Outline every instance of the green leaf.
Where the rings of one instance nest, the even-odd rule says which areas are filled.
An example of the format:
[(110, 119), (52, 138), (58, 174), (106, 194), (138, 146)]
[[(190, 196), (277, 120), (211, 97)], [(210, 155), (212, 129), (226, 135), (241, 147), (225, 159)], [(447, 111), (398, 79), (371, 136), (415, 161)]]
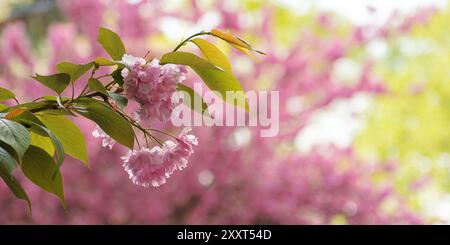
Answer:
[(24, 103), (17, 106), (14, 106), (10, 107), (10, 110), (21, 107), (21, 108), (25, 108), (30, 109), (28, 110), (40, 108), (48, 105), (50, 103), (47, 101), (41, 101), (39, 102), (34, 102)]
[(3, 101), (15, 98), (16, 97), (14, 93), (7, 89), (0, 87), (0, 102)]
[(108, 95), (107, 92), (106, 88), (104, 86), (99, 80), (94, 78), (90, 78), (88, 81), (88, 85), (91, 90), (94, 91), (99, 92), (105, 95)]
[(9, 145), (5, 143), (2, 141), (0, 141), (0, 148), (2, 148), (8, 152), (10, 156), (12, 156), (16, 161), (16, 162), (20, 164), (21, 159), (19, 159), (18, 155), (14, 149)]
[[(238, 79), (231, 74), (227, 72), (205, 60), (191, 53), (181, 52), (172, 52), (164, 55), (160, 62), (161, 65), (170, 63), (190, 66), (202, 79), (205, 83), (211, 90), (219, 92), (222, 97), (226, 102), (234, 104), (242, 107), (248, 110), (248, 104), (245, 98), (242, 87)], [(239, 98), (237, 101), (233, 101), (232, 98), (227, 98), (226, 93), (227, 91), (240, 92)]]
[(110, 60), (104, 57), (97, 57), (95, 60), (95, 64), (97, 64), (99, 66), (113, 66), (118, 64), (117, 62)]
[(210, 33), (210, 34), (219, 38), (225, 41), (237, 49), (243, 52), (251, 57), (255, 59), (258, 59), (249, 52), (249, 50), (256, 52), (263, 55), (267, 55), (263, 52), (252, 48), (250, 44), (244, 40), (231, 34), (232, 33), (222, 31), (217, 29), (213, 29)]
[(121, 74), (122, 69), (119, 69), (115, 70), (112, 74), (112, 76), (114, 80), (118, 85), (122, 86), (124, 82), (123, 79), (122, 75)]
[(28, 131), (25, 127), (18, 123), (10, 120), (4, 119), (0, 119), (0, 140), (12, 147), (17, 154), (18, 158), (21, 159), (30, 144), (30, 140), (29, 136)]
[(119, 36), (114, 32), (108, 29), (101, 27), (100, 26), (99, 33), (97, 40), (109, 55), (115, 60), (121, 60), (126, 51), (125, 47)]
[(44, 125), (58, 137), (64, 149), (65, 153), (83, 162), (86, 166), (90, 167), (88, 161), (87, 148), (85, 139), (84, 135), (81, 131), (72, 121), (67, 118), (63, 116), (58, 116), (46, 114), (40, 114), (36, 116), (44, 123)]
[[(48, 96), (44, 96), (41, 98), (52, 101), (57, 101), (58, 97), (56, 96), (52, 96), (46, 95)], [(70, 99), (69, 97), (61, 96), (60, 98), (61, 102), (64, 102), (69, 100)]]
[(46, 86), (53, 90), (59, 94), (61, 94), (69, 84), (71, 80), (71, 76), (65, 73), (58, 73), (52, 75), (44, 76), (37, 74), (32, 78), (40, 82)]
[(27, 110), (27, 111), (22, 112), (20, 115), (18, 115), (11, 120), (13, 120), (20, 123), (23, 122), (28, 122), (26, 121), (32, 122), (41, 126), (45, 126), (44, 125), (34, 114)]
[(3, 104), (0, 104), (0, 111), (3, 111), (9, 108), (9, 107)]
[(211, 34), (231, 44), (248, 49), (252, 48), (251, 47), (249, 44), (241, 39), (238, 38), (232, 34), (231, 33), (222, 31), (217, 29), (213, 29), (212, 31), (211, 29)]
[[(34, 129), (35, 130), (30, 130), (30, 144), (33, 145), (37, 146), (45, 150), (48, 154), (53, 156), (55, 152), (55, 148), (54, 148), (52, 140), (49, 138), (47, 133), (45, 130), (39, 129), (38, 130)], [(36, 124), (37, 125), (44, 127), (45, 126), (35, 115), (28, 111), (25, 111), (13, 119), (15, 121), (20, 123), (22, 122), (27, 125), (31, 127)]]
[(73, 82), (80, 78), (83, 75), (94, 66), (94, 62), (92, 62), (85, 64), (77, 64), (69, 62), (62, 62), (56, 65), (56, 67), (58, 72), (68, 74), (70, 77), (70, 81)]
[(48, 136), (52, 142), (55, 149), (56, 161), (58, 169), (63, 164), (64, 160), (65, 153), (64, 152), (64, 148), (60, 140), (52, 131), (45, 127), (39, 124), (29, 121), (22, 120), (21, 122), (27, 124), (31, 126), (31, 130), (36, 133), (41, 135), (42, 136)]
[(132, 149), (134, 144), (134, 132), (130, 123), (126, 119), (106, 105), (94, 99), (86, 98), (80, 98), (73, 103), (80, 108), (75, 110), (81, 115), (97, 123), (104, 132), (110, 136), (119, 143)]
[[(179, 83), (177, 86), (177, 90), (187, 92), (183, 94), (185, 95), (184, 103), (193, 110), (203, 115), (206, 110), (207, 112), (208, 106), (205, 102), (204, 102), (202, 97), (191, 88), (183, 84)], [(195, 105), (195, 101), (201, 101), (201, 108), (199, 108)], [(186, 96), (190, 96), (187, 99)], [(188, 101), (190, 102), (188, 105)]]
[[(245, 108), (248, 112), (249, 109), (248, 104), (244, 94), (243, 89), (238, 79), (231, 74), (220, 70), (216, 70), (200, 68), (193, 68), (195, 72), (199, 75), (208, 87), (210, 89), (219, 93), (226, 102), (235, 105)], [(233, 97), (228, 97), (226, 93), (228, 91), (235, 92), (238, 98), (235, 101)]]
[(49, 155), (53, 156), (55, 152), (55, 149), (51, 140), (48, 136), (43, 136), (39, 134), (32, 132), (30, 132), (31, 145), (33, 145), (42, 149), (46, 151)]
[[(54, 147), (58, 167), (59, 167), (63, 164), (64, 160), (64, 148), (59, 138), (50, 130), (34, 115), (28, 111), (26, 111), (19, 116), (14, 119), (19, 122), (29, 126), (30, 128), (30, 133), (35, 133), (41, 136), (46, 137), (48, 136), (52, 143)], [(31, 138), (30, 141), (31, 143)]]
[(56, 115), (67, 115), (65, 116), (69, 115), (73, 116), (73, 114), (68, 110), (47, 110), (39, 112), (35, 113), (38, 115), (39, 114)]
[(4, 118), (10, 120), (21, 115), (23, 113), (27, 111), (27, 109), (18, 107), (19, 108), (16, 108), (12, 110), (5, 115)]
[(181, 52), (177, 51), (179, 52), (173, 52), (164, 54), (160, 61), (161, 66), (162, 65), (167, 64), (173, 64), (186, 65), (191, 67), (192, 68), (198, 68), (207, 69), (218, 70), (222, 69), (218, 67), (206, 60), (199, 57), (192, 53), (186, 52)]
[(29, 198), (25, 191), (21, 185), (15, 178), (11, 173), (11, 170), (6, 167), (7, 164), (11, 165), (12, 164), (16, 165), (15, 164), (14, 160), (9, 154), (9, 153), (2, 148), (0, 148), (0, 176), (4, 181), (14, 195), (18, 198), (26, 201), (28, 205), (28, 208), (31, 215), (31, 203)]
[(121, 110), (122, 110), (126, 107), (128, 103), (128, 99), (125, 97), (113, 92), (108, 92), (109, 97), (115, 101)]
[(260, 61), (261, 60), (257, 57), (247, 49), (233, 44), (230, 45), (232, 46), (239, 51), (245, 54), (250, 57), (254, 60), (256, 61)]
[(195, 45), (199, 47), (205, 57), (213, 64), (221, 68), (230, 73), (232, 73), (232, 70), (231, 65), (228, 60), (225, 54), (218, 48), (213, 44), (209, 42), (204, 39), (198, 38), (191, 40)]
[[(66, 208), (66, 204), (64, 196), (63, 185), (61, 174), (58, 169), (52, 157), (43, 150), (35, 146), (30, 146), (26, 152), (23, 159), (21, 167), (23, 172), (27, 178), (31, 180), (35, 184), (40, 187), (44, 190), (51, 193), (55, 194)], [(54, 177), (52, 176), (55, 171), (57, 173)]]
[(14, 168), (16, 167), (16, 163), (14, 159), (9, 153), (10, 152), (6, 151), (3, 147), (0, 147), (0, 166), (7, 170), (8, 173), (11, 173)]

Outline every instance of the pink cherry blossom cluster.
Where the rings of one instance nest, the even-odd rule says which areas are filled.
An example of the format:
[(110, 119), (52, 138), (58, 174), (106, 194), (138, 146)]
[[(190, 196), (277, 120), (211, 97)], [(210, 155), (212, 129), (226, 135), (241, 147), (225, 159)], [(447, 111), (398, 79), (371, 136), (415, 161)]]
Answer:
[[(142, 58), (135, 57), (131, 55), (125, 54), (122, 59), (122, 64), (126, 66), (121, 72), (124, 82), (124, 89), (127, 97), (136, 101), (140, 104), (140, 108), (137, 114), (139, 121), (150, 122), (155, 118), (164, 123), (169, 119), (174, 108), (180, 104), (182, 100), (172, 100), (172, 97), (176, 90), (176, 86), (185, 79), (186, 68), (182, 66), (170, 64), (164, 65), (160, 65), (158, 59), (153, 59), (149, 64)], [(193, 153), (193, 146), (197, 144), (197, 138), (193, 135), (188, 135), (189, 129), (184, 129), (175, 142), (170, 140), (152, 148), (143, 148), (136, 150), (130, 150), (126, 156), (122, 157), (124, 170), (128, 172), (130, 178), (134, 184), (146, 187), (152, 186), (157, 187), (166, 183), (166, 179), (176, 170), (181, 170), (187, 166), (189, 156)], [(112, 147), (108, 137), (97, 133), (103, 140), (103, 144)]]
[(155, 146), (151, 149), (145, 148), (137, 150), (130, 150), (126, 156), (122, 157), (124, 162), (123, 167), (128, 173), (130, 178), (134, 184), (140, 185), (146, 187), (152, 186), (157, 187), (166, 183), (166, 179), (170, 177), (175, 170), (183, 170), (187, 165), (188, 159), (194, 151), (194, 145), (198, 144), (197, 138), (193, 135), (188, 134), (191, 128), (185, 128), (176, 140), (176, 142), (168, 140), (161, 146)]
[[(170, 64), (166, 65), (160, 65), (159, 60), (154, 59), (148, 64), (144, 59), (125, 54), (121, 62), (125, 67), (121, 72), (124, 82), (124, 89), (127, 97), (134, 100), (140, 104), (140, 110), (136, 113), (132, 113), (137, 121), (152, 121), (154, 116), (161, 122), (165, 122), (170, 118), (172, 111), (180, 103), (180, 100), (172, 100), (172, 95), (175, 93), (177, 84), (186, 79), (184, 75), (187, 71), (184, 66), (174, 65)], [(126, 156), (121, 157), (123, 161), (123, 166), (125, 170), (134, 184), (146, 187), (152, 186), (157, 187), (166, 183), (166, 179), (176, 170), (183, 170), (187, 165), (188, 159), (194, 151), (194, 146), (198, 143), (197, 139), (194, 135), (188, 134), (191, 128), (185, 128), (176, 139), (176, 142), (169, 140), (151, 148), (141, 148), (137, 150), (130, 150)], [(97, 138), (102, 138), (102, 147), (108, 147), (111, 151), (115, 141), (97, 126), (91, 135)]]
[(145, 121), (149, 121), (156, 117), (160, 122), (165, 122), (169, 119), (174, 108), (182, 102), (180, 100), (172, 101), (172, 96), (176, 89), (177, 84), (185, 80), (185, 74), (188, 70), (183, 66), (170, 64), (166, 65), (160, 65), (159, 60), (154, 59), (148, 64), (143, 58), (139, 58), (125, 54), (121, 62), (127, 67), (122, 70), (121, 74), (124, 79), (124, 87), (127, 97), (136, 101), (141, 105), (139, 113), (140, 118)]

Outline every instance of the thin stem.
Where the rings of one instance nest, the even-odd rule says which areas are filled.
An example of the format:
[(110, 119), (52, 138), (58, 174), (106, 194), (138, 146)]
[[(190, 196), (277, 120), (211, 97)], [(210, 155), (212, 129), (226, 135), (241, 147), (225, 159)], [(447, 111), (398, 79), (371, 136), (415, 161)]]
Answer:
[(114, 80), (105, 85), (106, 90), (107, 89), (111, 86), (115, 84), (116, 83)]
[(35, 102), (39, 100), (43, 99), (43, 97), (38, 97), (40, 98), (37, 98), (31, 101), (34, 102)]
[(146, 131), (146, 129), (139, 125), (139, 123), (135, 120), (123, 112), (119, 110), (116, 110), (119, 114), (129, 121), (132, 125), (141, 131), (144, 135), (144, 137), (148, 136), (150, 137), (156, 142), (160, 145), (162, 146), (164, 143), (153, 135)]
[(144, 133), (144, 135), (148, 135), (149, 136), (158, 143), (158, 144), (163, 145), (162, 141), (157, 138), (153, 135), (146, 131), (149, 131), (147, 130), (156, 131), (165, 134), (174, 138), (177, 139), (177, 138), (169, 134), (159, 130), (155, 129), (148, 129), (144, 128), (135, 120), (123, 112), (119, 110), (117, 110), (117, 112), (130, 122), (130, 123)]
[(59, 94), (56, 99), (57, 103), (57, 104), (60, 108), (64, 108), (65, 110), (65, 107), (62, 102), (61, 97)]
[(144, 128), (145, 130), (154, 131), (165, 135), (171, 137), (175, 139), (178, 139), (178, 137), (176, 137), (168, 133), (157, 129), (145, 128)]
[[(153, 135), (149, 133), (136, 122), (134, 121), (132, 121), (131, 124), (143, 132), (144, 136), (145, 139), (148, 135), (150, 137), (161, 146), (165, 145), (164, 144), (163, 142)], [(148, 145), (148, 142), (147, 143)]]
[(71, 96), (71, 100), (74, 100), (75, 89), (73, 81), (71, 81), (72, 92)]
[(99, 79), (113, 75), (111, 74), (106, 74), (101, 76), (100, 76), (95, 79)]
[(153, 135), (148, 133), (148, 132), (143, 133), (146, 134), (149, 136), (156, 142), (161, 146), (165, 145), (164, 144), (164, 143)]
[(150, 51), (147, 51), (143, 58), (145, 59), (150, 53)]
[[(83, 89), (78, 97), (78, 98), (84, 95), (84, 94), (88, 88), (88, 82)], [(94, 67), (91, 73), (90, 79), (91, 78), (93, 78), (93, 75), (94, 77), (96, 70), (99, 68), (95, 67)]]
[(147, 148), (149, 148), (149, 144), (148, 139), (146, 134), (144, 134), (144, 138), (147, 146)]
[(178, 44), (172, 52), (176, 52), (179, 49), (186, 43), (191, 39), (197, 36), (206, 35), (210, 34), (210, 32), (200, 32), (195, 34), (194, 34), (190, 36), (184, 40), (179, 44)]
[(80, 96), (78, 96), (78, 98), (82, 96), (83, 96), (87, 89), (88, 88), (88, 84), (87, 83), (80, 94)]
[(135, 134), (134, 137), (138, 145), (139, 149), (141, 149), (141, 146), (137, 136)]

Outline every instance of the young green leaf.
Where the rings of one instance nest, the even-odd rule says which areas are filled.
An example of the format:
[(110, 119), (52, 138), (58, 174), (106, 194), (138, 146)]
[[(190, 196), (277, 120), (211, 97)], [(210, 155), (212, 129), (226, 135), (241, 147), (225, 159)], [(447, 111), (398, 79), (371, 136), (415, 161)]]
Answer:
[[(47, 154), (44, 150), (35, 146), (31, 145), (26, 152), (23, 158), (21, 167), (24, 174), (29, 179), (35, 184), (40, 187), (44, 190), (51, 193), (55, 194), (62, 203), (66, 209), (66, 204), (64, 196), (63, 185), (61, 174), (57, 168), (57, 166), (51, 156)], [(53, 178), (53, 176), (56, 170), (56, 174)]]
[(85, 64), (77, 64), (69, 62), (62, 62), (56, 65), (56, 67), (58, 72), (68, 74), (70, 77), (70, 81), (73, 82), (80, 78), (83, 75), (94, 66), (94, 62), (92, 62)]
[[(223, 71), (217, 70), (208, 69), (200, 68), (192, 68), (202, 79), (208, 87), (213, 91), (217, 91), (222, 97), (225, 101), (231, 104), (239, 106), (249, 110), (248, 103), (243, 92), (243, 89), (238, 79), (231, 74)], [(237, 97), (236, 99), (227, 97), (226, 91), (234, 92)]]
[[(0, 148), (0, 176), (9, 188), (14, 195), (18, 198), (26, 201), (28, 205), (29, 212), (31, 213), (31, 203), (29, 198), (25, 191), (21, 185), (15, 178), (11, 173), (11, 170), (6, 167), (6, 164), (13, 164), (15, 165), (14, 159), (9, 155), (9, 153), (2, 148)], [(5, 163), (8, 162), (10, 163)]]
[(233, 44), (230, 45), (232, 46), (236, 49), (242, 53), (243, 53), (250, 57), (255, 61), (260, 61), (260, 59), (256, 57), (256, 56), (247, 49), (244, 48)]
[(217, 29), (213, 29), (212, 31), (211, 29), (211, 34), (231, 44), (232, 44), (248, 49), (252, 48), (251, 47), (249, 44), (241, 39), (238, 38), (231, 34), (232, 33), (222, 31)]
[(45, 76), (44, 76), (37, 74), (33, 77), (32, 78), (38, 81), (56, 92), (56, 93), (61, 94), (69, 84), (71, 79), (70, 75), (69, 75), (65, 73), (59, 73), (51, 75)]
[(87, 148), (85, 139), (84, 135), (78, 127), (70, 120), (63, 116), (59, 116), (46, 114), (38, 114), (37, 116), (49, 130), (55, 134), (59, 139), (64, 149), (65, 153), (83, 162), (86, 166), (90, 167), (88, 161)]
[(251, 45), (242, 39), (231, 34), (232, 33), (222, 31), (217, 29), (213, 29), (210, 33), (210, 34), (219, 38), (225, 41), (235, 48), (251, 57), (256, 60), (258, 60), (249, 50), (256, 52), (260, 54), (265, 55), (265, 53), (261, 51), (255, 49), (251, 47)]
[(232, 73), (232, 70), (231, 65), (228, 60), (225, 54), (218, 48), (213, 44), (209, 42), (204, 39), (198, 38), (191, 40), (202, 52), (205, 57), (213, 64), (221, 68), (230, 73)]
[(164, 54), (160, 61), (161, 66), (162, 65), (167, 64), (173, 64), (186, 65), (191, 67), (192, 68), (212, 69), (213, 70), (220, 70), (222, 69), (218, 67), (208, 61), (201, 58), (192, 53), (187, 52), (183, 52), (177, 51), (179, 52), (172, 52)]
[(16, 97), (14, 93), (7, 89), (0, 87), (0, 102), (3, 101), (15, 98)]
[(18, 123), (10, 120), (4, 119), (0, 119), (0, 140), (13, 148), (17, 155), (20, 160), (29, 146), (30, 144), (30, 140), (29, 136), (28, 131), (25, 127)]
[(126, 107), (128, 103), (128, 99), (125, 97), (113, 92), (108, 92), (109, 97), (116, 102), (120, 109), (122, 110)]
[(95, 60), (95, 64), (99, 66), (113, 66), (118, 64), (117, 62), (107, 59), (109, 58), (101, 57), (97, 57)]
[(90, 78), (88, 81), (88, 85), (91, 90), (97, 92), (99, 92), (105, 95), (108, 95), (107, 92), (106, 88), (104, 86), (99, 80), (94, 78)]
[(123, 55), (127, 52), (124, 45), (119, 36), (114, 32), (108, 29), (101, 27), (99, 30), (99, 34), (97, 40), (109, 55), (115, 60), (121, 60)]
[[(179, 83), (177, 86), (177, 90), (185, 92), (184, 95), (185, 96), (184, 103), (193, 110), (203, 115), (206, 110), (207, 112), (208, 106), (205, 102), (204, 102), (202, 97), (191, 88), (183, 84)], [(201, 101), (201, 104), (200, 108), (196, 106), (195, 101)], [(188, 105), (188, 101), (190, 102)], [(188, 96), (188, 98), (185, 97)]]
[(159, 63), (164, 64), (170, 63), (190, 66), (202, 79), (205, 83), (211, 90), (218, 91), (223, 97), (227, 102), (235, 104), (244, 108), (248, 111), (248, 104), (246, 100), (242, 100), (240, 99), (235, 102), (229, 100), (226, 95), (226, 91), (238, 92), (237, 91), (243, 92), (242, 86), (238, 80), (231, 74), (222, 70), (222, 69), (199, 57), (191, 53), (183, 52), (172, 52), (164, 55)]
[(132, 149), (134, 144), (134, 132), (130, 123), (126, 119), (116, 112), (109, 107), (98, 101), (94, 99), (86, 98), (80, 98), (73, 103), (78, 107), (76, 110), (79, 114), (97, 123), (104, 132), (110, 136), (119, 143)]
[(43, 136), (37, 133), (31, 131), (30, 134), (30, 138), (31, 144), (44, 150), (51, 156), (53, 156), (55, 153), (55, 149), (51, 140), (48, 136)]

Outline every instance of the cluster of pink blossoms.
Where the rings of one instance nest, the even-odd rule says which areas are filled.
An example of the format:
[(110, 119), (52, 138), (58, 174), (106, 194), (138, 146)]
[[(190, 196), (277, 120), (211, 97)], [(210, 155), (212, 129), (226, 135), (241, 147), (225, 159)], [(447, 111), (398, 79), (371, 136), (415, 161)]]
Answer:
[(188, 70), (183, 66), (170, 64), (164, 65), (160, 65), (158, 59), (154, 59), (148, 64), (144, 59), (125, 54), (122, 59), (122, 63), (128, 68), (123, 69), (121, 74), (124, 79), (124, 87), (127, 97), (136, 101), (142, 106), (139, 112), (140, 118), (146, 121), (155, 118), (164, 123), (169, 119), (174, 108), (182, 102), (178, 101), (172, 101), (172, 96), (176, 90), (176, 85), (186, 79), (185, 74)]
[(188, 134), (191, 128), (185, 128), (176, 140), (176, 142), (172, 141), (167, 141), (161, 146), (155, 146), (151, 149), (145, 148), (137, 150), (129, 151), (127, 155), (122, 158), (124, 162), (123, 167), (128, 173), (130, 178), (134, 184), (146, 187), (152, 186), (157, 187), (165, 183), (167, 178), (169, 178), (174, 171), (184, 169), (187, 165), (188, 159), (192, 154), (194, 152), (193, 147), (198, 144), (197, 138), (193, 135)]
[[(121, 63), (126, 66), (121, 73), (124, 80), (124, 89), (127, 97), (138, 102), (141, 107), (137, 113), (133, 113), (137, 121), (151, 121), (154, 117), (161, 122), (165, 122), (169, 119), (174, 108), (180, 104), (180, 100), (173, 100), (172, 97), (176, 90), (176, 86), (185, 79), (186, 67), (177, 65), (160, 65), (159, 60), (154, 59), (148, 64), (144, 59), (125, 54), (122, 59)], [(188, 159), (194, 151), (194, 145), (198, 144), (197, 139), (194, 135), (188, 134), (191, 128), (185, 128), (175, 141), (166, 141), (160, 146), (155, 146), (152, 148), (143, 148), (136, 150), (130, 150), (127, 155), (122, 157), (124, 169), (128, 172), (130, 178), (134, 184), (140, 185), (146, 187), (152, 186), (156, 187), (166, 183), (166, 179), (176, 170), (181, 170), (187, 166)], [(91, 134), (97, 138), (102, 138), (102, 146), (112, 149), (114, 141), (98, 127)]]

